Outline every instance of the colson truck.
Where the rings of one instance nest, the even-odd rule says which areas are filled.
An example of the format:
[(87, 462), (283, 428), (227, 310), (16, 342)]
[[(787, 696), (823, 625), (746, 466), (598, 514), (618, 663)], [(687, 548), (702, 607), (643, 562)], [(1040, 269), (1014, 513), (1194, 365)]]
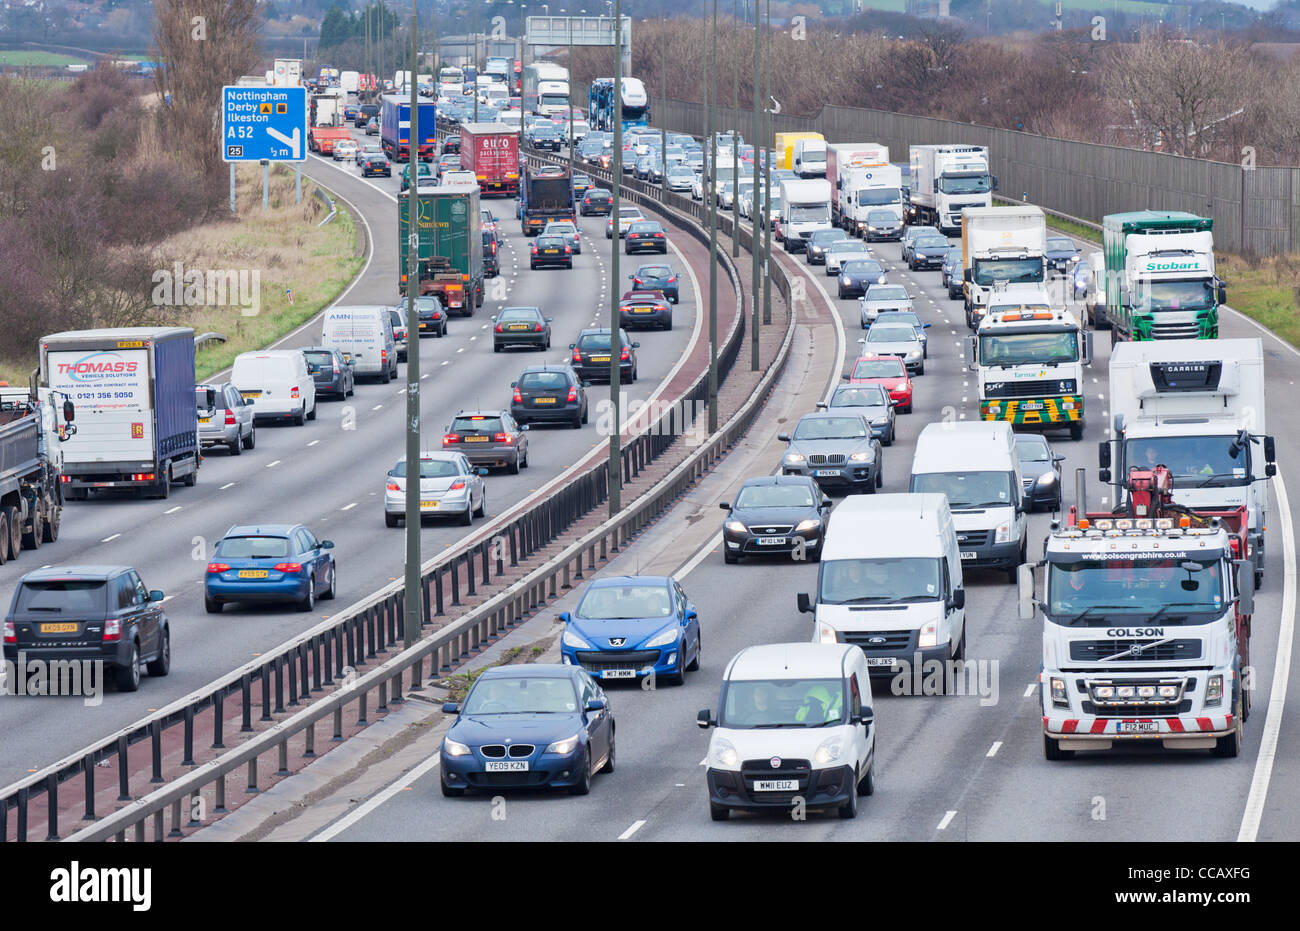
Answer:
[[(410, 101), (408, 97), (393, 95), (385, 95), (381, 98), (380, 125), (381, 145), (388, 157), (394, 162), (405, 162), (409, 160), (410, 151)], [(433, 160), (436, 147), (436, 104), (432, 101), (418, 101), (417, 117), (419, 138), (417, 145), (419, 158), (426, 161)]]
[(803, 252), (806, 248), (806, 241), (815, 231), (832, 229), (830, 208), (832, 189), (830, 183), (823, 179), (796, 180), (782, 179), (780, 187), (780, 215), (774, 227), (774, 235), (783, 245), (786, 252)]
[(838, 143), (826, 145), (826, 179), (831, 185), (832, 223), (859, 237), (865, 231), (867, 214), (873, 210), (889, 210), (898, 220), (901, 229), (902, 212), (901, 195), (901, 169), (889, 163), (888, 147), (871, 143)]
[(18, 558), (22, 549), (37, 549), (44, 543), (57, 541), (60, 529), (62, 504), (62, 443), (76, 432), (73, 403), (58, 392), (34, 388), (11, 388), (3, 385), (0, 389), (0, 564)]
[(167, 498), (174, 480), (193, 487), (200, 464), (197, 410), (195, 399), (195, 354), (193, 329), (178, 327), (131, 327), (63, 332), (42, 337), (39, 342), (39, 385), (68, 398), (76, 406), (78, 432), (63, 444), (63, 497), (83, 501), (92, 489), (132, 488), (147, 497)]
[(1108, 215), (1103, 218), (1103, 240), (1105, 295), (1104, 322), (1111, 326), (1113, 340), (1192, 339), (1216, 339), (1218, 334), (1218, 307), (1227, 301), (1225, 284), (1216, 276), (1211, 218), (1175, 211), (1143, 211)]
[(975, 330), (988, 300), (989, 291), (997, 283), (1018, 284), (1023, 283), (1042, 284), (1045, 280), (1046, 230), (1045, 216), (1040, 207), (966, 207), (961, 231), (964, 302), (967, 326)]
[(947, 233), (955, 234), (962, 226), (964, 210), (973, 207), (991, 207), (991, 192), (997, 189), (997, 179), (991, 176), (987, 148), (980, 146), (954, 145), (913, 145), (909, 151), (910, 202), (914, 212), (911, 222), (917, 225), (932, 225)]
[(1113, 439), (1102, 443), (1098, 452), (1105, 482), (1114, 477), (1116, 501), (1123, 501), (1125, 476), (1134, 468), (1148, 469), (1158, 464), (1168, 468), (1175, 480), (1172, 502), (1191, 511), (1212, 513), (1244, 507), (1248, 516), (1249, 555), (1254, 566), (1257, 588), (1263, 577), (1268, 479), (1276, 473), (1274, 438), (1265, 433), (1265, 376), (1261, 340), (1249, 338), (1208, 342), (1184, 340), (1119, 343), (1112, 350), (1109, 367), (1109, 400), (1113, 423)]
[(482, 195), (501, 194), (510, 197), (518, 196), (520, 184), (519, 178), (518, 133), (502, 123), (465, 123), (460, 126), (461, 143), (460, 164), (463, 169), (473, 172)]
[[(419, 187), (417, 195), (418, 264), (419, 282), (417, 294), (436, 294), (449, 313), (455, 312), (468, 317), (483, 303), (484, 279), (478, 184), (463, 183)], [(412, 189), (398, 194), (398, 243), (408, 243), (408, 215)], [(399, 290), (405, 295), (407, 284), (407, 260), (402, 256), (399, 260)]]
[[(1044, 754), (1048, 760), (1066, 760), (1079, 750), (1103, 750), (1129, 742), (1161, 743), (1166, 748), (1207, 749), (1222, 757), (1238, 757), (1250, 708), (1250, 689), (1243, 686), (1243, 674), (1250, 665), (1249, 641), (1255, 586), (1246, 552), (1245, 507), (1211, 513), (1190, 513), (1172, 502), (1177, 480), (1162, 465), (1150, 470), (1129, 470), (1124, 504), (1113, 512), (1087, 513), (1080, 468), (1076, 502), (1064, 523), (1053, 520), (1040, 563), (1019, 568), (1019, 617), (1029, 622), (1040, 609), (1044, 617), (1040, 690)], [(1044, 598), (1037, 601), (1033, 569), (1044, 569)]]
[(1091, 344), (1087, 334), (1068, 310), (1051, 310), (1046, 290), (1013, 310), (1001, 307), (982, 318), (977, 333), (966, 338), (965, 355), (967, 368), (977, 374), (981, 420), (1006, 420), (1018, 429), (1041, 430), (1068, 429), (1072, 440), (1082, 440), (1084, 428), (1083, 367), (1091, 364)]
[(529, 167), (525, 172), (519, 207), (523, 235), (530, 236), (539, 234), (550, 220), (568, 220), (576, 223), (576, 205), (571, 174), (567, 170), (562, 174), (539, 174), (537, 169)]

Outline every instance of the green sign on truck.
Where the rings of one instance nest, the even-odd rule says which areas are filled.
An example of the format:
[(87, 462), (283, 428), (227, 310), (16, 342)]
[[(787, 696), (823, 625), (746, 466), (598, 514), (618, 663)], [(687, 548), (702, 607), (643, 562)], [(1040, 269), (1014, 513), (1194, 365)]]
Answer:
[[(469, 317), (483, 301), (484, 279), (479, 197), (480, 192), (477, 184), (462, 183), (437, 186), (423, 186), (418, 189), (416, 210), (418, 238), (419, 280), (418, 294), (437, 294), (447, 309)], [(406, 294), (408, 267), (409, 234), (408, 219), (411, 190), (398, 195), (398, 241), (402, 254), (399, 263), (399, 288)]]

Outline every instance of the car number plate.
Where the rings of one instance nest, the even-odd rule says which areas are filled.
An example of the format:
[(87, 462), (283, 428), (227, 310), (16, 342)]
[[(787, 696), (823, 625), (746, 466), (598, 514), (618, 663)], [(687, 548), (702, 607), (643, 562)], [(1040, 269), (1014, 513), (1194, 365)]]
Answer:
[(549, 248), (544, 250), (544, 254), (550, 255), (554, 254), (558, 254), (558, 249)]
[(490, 438), (487, 436), (467, 436), (462, 438), (464, 442), (488, 442)]
[(636, 671), (632, 669), (606, 669), (601, 672), (601, 678), (612, 679), (628, 679), (636, 677)]
[(1019, 406), (1021, 410), (1032, 411), (1042, 410), (1044, 406), (1043, 402), (1031, 401), (1022, 401)]
[(831, 477), (838, 476), (841, 472), (837, 469), (816, 469), (814, 475), (820, 477)]
[(754, 784), (754, 790), (762, 792), (768, 791), (775, 792), (786, 792), (798, 790), (798, 780), (757, 780)]
[(532, 399), (535, 404), (556, 404), (556, 399), (552, 397), (540, 397)]
[(1154, 734), (1159, 732), (1158, 723), (1153, 721), (1121, 721), (1117, 723), (1117, 728), (1116, 732), (1122, 734)]
[(529, 771), (529, 761), (489, 761), (485, 763), (485, 770), (488, 772), (525, 772)]
[(439, 502), (436, 500), (425, 500), (421, 499), (421, 508), (435, 508), (435, 509), (439, 506)]
[(78, 630), (78, 623), (44, 623), (40, 625), (41, 633), (51, 634), (56, 633), (72, 633)]
[(211, 417), (201, 417), (197, 419), (200, 424), (207, 424), (211, 422)]
[(972, 551), (960, 551), (960, 559), (965, 560), (973, 560), (977, 558), (976, 552)]
[(756, 540), (759, 545), (785, 545), (787, 542), (787, 538), (783, 536), (770, 536), (766, 537), (760, 537)]
[(261, 391), (241, 391), (241, 396), (246, 399), (253, 399), (257, 398), (261, 396)]
[(269, 574), (267, 570), (241, 570), (237, 572), (239, 578), (268, 578)]
[(607, 356), (591, 356), (590, 359), (591, 362), (609, 362), (611, 357)]
[(646, 314), (654, 312), (654, 308), (646, 307), (637, 307), (633, 309), (633, 313), (640, 314)]
[(892, 667), (897, 665), (897, 659), (893, 657), (866, 657), (867, 666), (882, 667)]
[(518, 325), (511, 325), (507, 328), (512, 331), (525, 331), (531, 328), (526, 325), (520, 324)]

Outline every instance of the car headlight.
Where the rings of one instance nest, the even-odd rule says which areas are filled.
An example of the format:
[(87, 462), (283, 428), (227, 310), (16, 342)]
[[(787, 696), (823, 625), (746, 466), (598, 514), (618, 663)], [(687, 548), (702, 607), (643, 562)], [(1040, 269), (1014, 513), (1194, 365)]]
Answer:
[(1050, 694), (1053, 704), (1068, 707), (1069, 703), (1065, 681), (1061, 678), (1054, 677), (1050, 679), (1049, 686)]
[(566, 629), (562, 637), (562, 644), (576, 649), (590, 649), (591, 645), (585, 640), (571, 630)]
[(918, 646), (922, 648), (932, 648), (938, 646), (938, 629), (939, 623), (937, 619), (928, 622), (921, 627), (918, 642)]
[(848, 275), (841, 275), (841, 283), (847, 285), (852, 281)]
[(550, 743), (544, 752), (565, 755), (570, 754), (577, 746), (581, 735), (575, 735), (568, 738)]
[(747, 533), (747, 527), (741, 522), (734, 520), (727, 520), (724, 524), (725, 529), (729, 532), (739, 534)]
[(811, 532), (819, 529), (822, 523), (820, 519), (807, 519), (800, 522), (795, 529), (795, 534), (802, 534)]
[(806, 457), (802, 454), (796, 453), (785, 453), (784, 460), (789, 463), (800, 463), (804, 462)]
[(666, 646), (670, 644), (676, 643), (680, 635), (680, 629), (677, 624), (662, 631), (652, 639), (645, 643), (645, 647), (650, 648)]
[(1011, 535), (1011, 525), (1009, 521), (998, 526), (995, 532), (994, 544), (1010, 543)]
[(878, 231), (878, 228), (874, 226), (869, 226), (866, 228), (870, 231)]
[(908, 352), (908, 358), (912, 359), (919, 358), (922, 354), (921, 350), (917, 349)]
[(454, 740), (449, 737), (444, 737), (443, 749), (446, 754), (451, 757), (460, 757), (470, 755), (470, 748), (466, 745)]
[(836, 736), (823, 741), (814, 752), (813, 762), (822, 765), (826, 765), (839, 760), (843, 748), (843, 737)]
[(886, 284), (886, 277), (883, 273), (877, 280), (877, 284)]
[(817, 630), (817, 642), (824, 643), (834, 643), (838, 642), (838, 635), (836, 630), (831, 626), (824, 623), (819, 623)]
[(859, 452), (855, 452), (850, 455), (850, 460), (856, 462), (868, 462), (872, 460), (873, 454), (868, 451), (861, 451)]
[(1037, 482), (1043, 485), (1050, 485), (1055, 483), (1057, 478), (1054, 472), (1049, 471), (1049, 472), (1043, 474), (1038, 477)]
[(733, 744), (726, 738), (715, 736), (710, 747), (709, 761), (720, 768), (727, 769), (737, 769), (739, 765), (739, 756)]
[(1205, 706), (1212, 706), (1221, 704), (1224, 692), (1223, 687), (1223, 674), (1218, 674), (1209, 677), (1207, 685), (1205, 701)]

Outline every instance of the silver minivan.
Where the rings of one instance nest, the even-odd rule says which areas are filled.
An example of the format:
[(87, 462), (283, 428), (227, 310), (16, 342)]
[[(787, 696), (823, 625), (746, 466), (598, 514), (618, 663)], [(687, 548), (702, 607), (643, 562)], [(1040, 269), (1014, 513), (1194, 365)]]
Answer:
[(200, 444), (202, 448), (217, 446), (227, 446), (231, 455), (241, 455), (244, 449), (252, 449), (255, 445), (255, 429), (252, 402), (245, 400), (230, 383), (196, 385), (196, 398)]

